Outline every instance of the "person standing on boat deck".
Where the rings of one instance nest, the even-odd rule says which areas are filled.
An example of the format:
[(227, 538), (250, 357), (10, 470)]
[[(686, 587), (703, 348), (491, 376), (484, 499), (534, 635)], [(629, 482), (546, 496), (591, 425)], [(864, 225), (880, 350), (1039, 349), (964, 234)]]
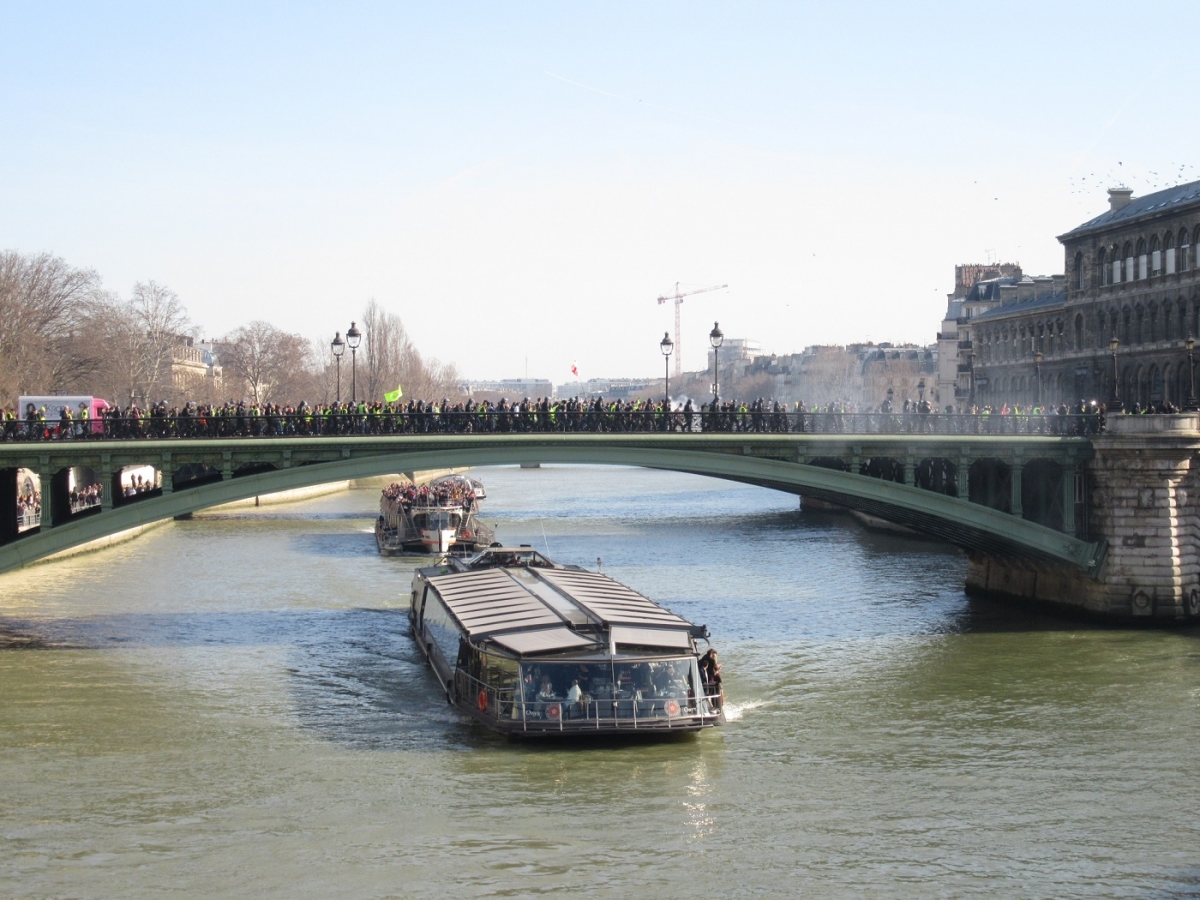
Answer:
[(723, 694), (721, 674), (721, 666), (718, 660), (718, 654), (715, 648), (710, 648), (703, 656), (699, 663), (701, 678), (705, 686), (705, 694), (711, 696), (718, 696), (723, 702)]
[(573, 679), (566, 695), (566, 699), (571, 716), (582, 715), (582, 690), (577, 679)]

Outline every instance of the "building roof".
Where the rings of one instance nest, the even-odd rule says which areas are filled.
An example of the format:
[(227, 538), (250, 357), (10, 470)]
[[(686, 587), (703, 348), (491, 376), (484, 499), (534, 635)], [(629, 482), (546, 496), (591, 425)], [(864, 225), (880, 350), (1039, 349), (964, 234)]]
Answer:
[(1004, 318), (1015, 315), (1023, 315), (1045, 309), (1064, 305), (1066, 300), (1066, 292), (1061, 290), (1048, 292), (1023, 300), (1018, 300), (994, 307), (973, 318), (975, 322)]
[(1191, 203), (1200, 202), (1200, 180), (1186, 184), (1180, 185), (1133, 199), (1125, 206), (1116, 210), (1110, 210), (1058, 237), (1060, 241), (1123, 224), (1170, 209), (1177, 208)]
[(963, 303), (980, 302), (1000, 302), (1000, 289), (1002, 285), (1018, 284), (1019, 278), (1006, 276), (977, 282), (963, 299)]

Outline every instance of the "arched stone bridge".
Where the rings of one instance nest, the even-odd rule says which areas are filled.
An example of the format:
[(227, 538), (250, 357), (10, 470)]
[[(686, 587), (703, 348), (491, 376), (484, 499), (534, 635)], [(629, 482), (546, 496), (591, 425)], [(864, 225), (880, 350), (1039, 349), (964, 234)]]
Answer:
[[(52, 442), (0, 445), (0, 511), (0, 571), (16, 568), (65, 549), (144, 524), (241, 499), (335, 481), (438, 468), (526, 463), (608, 464), (680, 471), (764, 486), (861, 510), (984, 555), (1067, 567), (1095, 577), (1104, 561), (1106, 542), (1088, 539), (1087, 491), (1080, 485), (1093, 452), (1091, 438), (1076, 436), (762, 434), (601, 434), (502, 434), (294, 437)], [(41, 527), (20, 532), (14, 512), (20, 470), (39, 474), (42, 493)], [(131, 497), (123, 496), (122, 483), (139, 467), (153, 467), (162, 487)], [(101, 506), (72, 512), (69, 488), (99, 482), (103, 487)]]

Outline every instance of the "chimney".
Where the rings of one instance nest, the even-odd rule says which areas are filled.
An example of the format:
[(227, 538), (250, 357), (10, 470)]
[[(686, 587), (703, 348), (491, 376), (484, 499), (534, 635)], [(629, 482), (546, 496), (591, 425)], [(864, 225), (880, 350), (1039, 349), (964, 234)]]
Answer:
[(1121, 209), (1130, 204), (1132, 200), (1133, 190), (1123, 186), (1122, 187), (1110, 188), (1108, 191), (1110, 206), (1110, 211), (1116, 211)]

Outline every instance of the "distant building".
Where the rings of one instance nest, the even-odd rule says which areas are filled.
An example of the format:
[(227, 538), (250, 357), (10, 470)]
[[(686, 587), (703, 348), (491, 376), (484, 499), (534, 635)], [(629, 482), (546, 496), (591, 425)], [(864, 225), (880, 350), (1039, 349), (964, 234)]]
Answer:
[(497, 394), (510, 401), (528, 398), (532, 399), (555, 396), (553, 383), (548, 379), (506, 379), (487, 381), (471, 381), (463, 385), (464, 392), (470, 396), (481, 394)]
[(557, 396), (567, 398), (572, 397), (589, 398), (602, 397), (612, 399), (630, 399), (654, 396), (661, 396), (663, 383), (662, 379), (612, 379), (597, 378), (584, 381), (572, 381), (557, 386)]
[(940, 406), (968, 406), (972, 397), (972, 322), (976, 316), (1000, 304), (999, 286), (1003, 284), (1016, 284), (1023, 276), (1021, 267), (1014, 263), (997, 264), (964, 264), (955, 266), (955, 290), (948, 295), (947, 312), (937, 336), (937, 350), (938, 366), (935, 394)]
[(179, 343), (172, 349), (171, 360), (171, 375), (172, 387), (182, 396), (189, 398), (203, 394), (199, 387), (205, 385), (220, 386), (222, 379), (221, 368), (215, 356), (213, 344), (208, 342), (196, 342), (192, 337), (181, 337)]
[[(1065, 340), (1066, 278), (1062, 275), (1031, 278), (1027, 276), (1017, 281), (1002, 279), (977, 285), (988, 297), (987, 306), (972, 317), (972, 352), (968, 361), (968, 387), (973, 386), (973, 400), (976, 405), (1022, 404), (1057, 404), (1065, 399), (1063, 385), (1038, 387), (1037, 376), (1042, 373), (1038, 353), (1045, 355), (1061, 348)], [(1068, 386), (1066, 396), (1076, 393)]]

